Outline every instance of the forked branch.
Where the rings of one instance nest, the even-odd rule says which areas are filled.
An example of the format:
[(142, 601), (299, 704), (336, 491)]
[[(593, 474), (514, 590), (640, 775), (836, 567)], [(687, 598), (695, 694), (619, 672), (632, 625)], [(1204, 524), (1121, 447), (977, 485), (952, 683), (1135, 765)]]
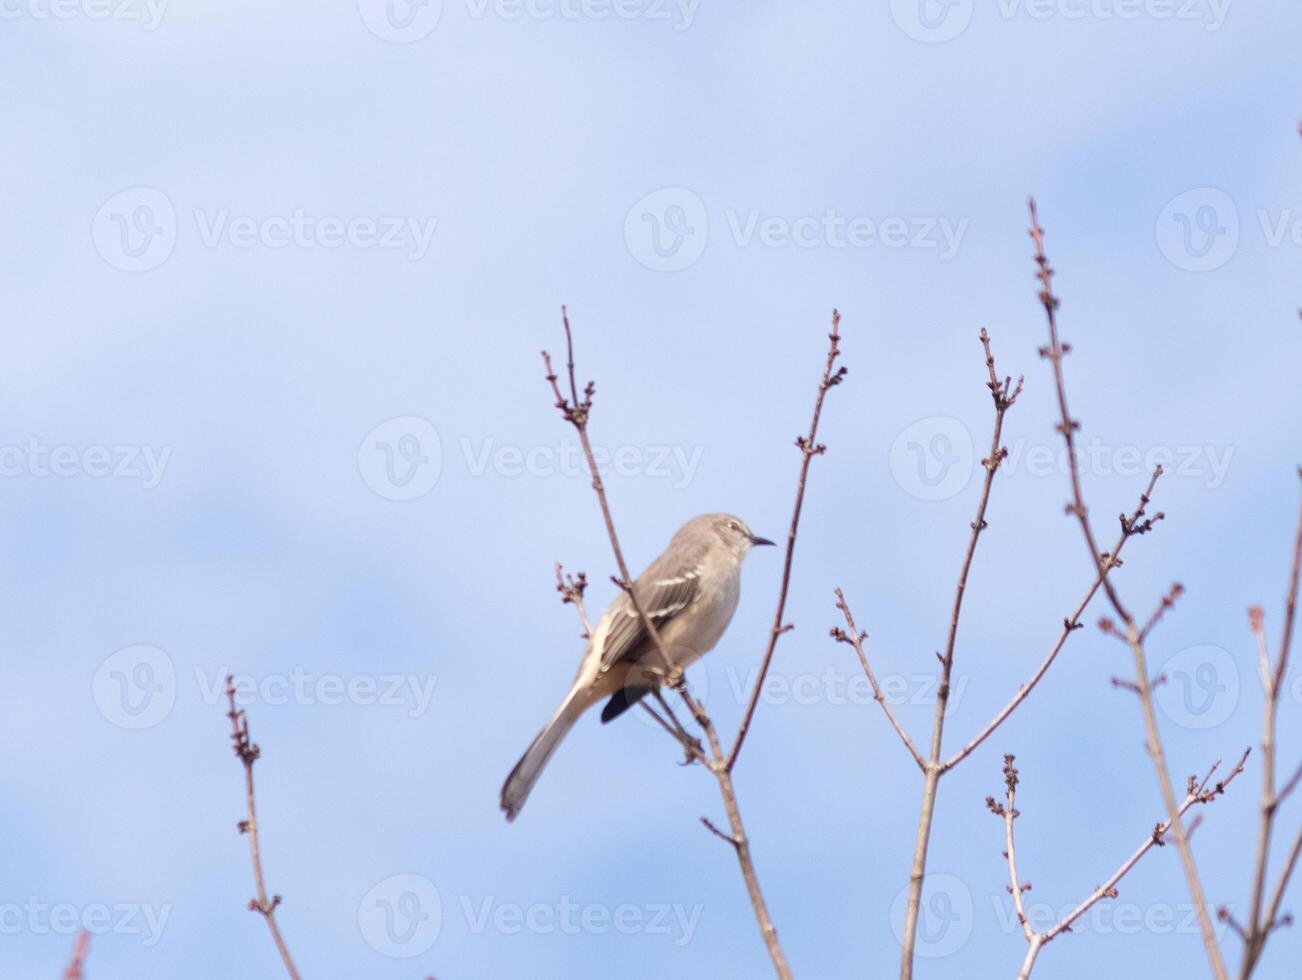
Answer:
[[(1013, 897), (1016, 912), (1028, 944), (1027, 952), (1016, 980), (1028, 980), (1042, 948), (1064, 932), (1070, 932), (1073, 924), (1100, 901), (1118, 897), (1117, 885), (1152, 847), (1165, 845), (1165, 836), (1173, 826), (1170, 819), (1159, 823), (1151, 830), (1133, 853), (1113, 873), (1070, 912), (1044, 931), (1037, 931), (1027, 917), (1023, 902), (1023, 893), (1031, 888), (1030, 882), (1023, 882), (1018, 873), (1014, 828), (1014, 820), (1021, 815), (1015, 808), (1016, 789), (1020, 776), (1014, 765), (1014, 756), (1006, 754), (1004, 762), (1005, 803), (997, 803), (993, 796), (986, 798), (986, 807), (1005, 821), (1005, 857), (1008, 865), (1010, 880), (1008, 890)], [(1209, 804), (1224, 793), (1231, 782), (1242, 772), (1249, 753), (1245, 751), (1234, 767), (1224, 779), (1212, 784), (1210, 780), (1220, 765), (1219, 760), (1213, 764), (1201, 781), (1189, 776), (1186, 795), (1178, 807), (1178, 815), (1182, 816), (1191, 806)]]
[[(613, 580), (625, 592), (646, 631), (670, 681), (707, 737), (708, 752), (682, 728), (667, 702), (656, 692), (665, 717), (648, 706), (646, 710), (683, 745), (689, 759), (700, 760), (716, 778), (731, 831), (725, 833), (704, 817), (704, 826), (733, 847), (761, 933), (778, 978), (789, 980), (792, 975), (761, 890), (732, 781), (732, 769), (751, 720), (764, 674), (768, 669), (778, 637), (789, 628), (781, 624), (789, 583), (796, 535), (810, 459), (826, 449), (814, 440), (826, 390), (840, 383), (846, 369), (832, 369), (839, 352), (839, 315), (834, 312), (830, 351), (819, 392), (809, 436), (798, 439), (802, 463), (777, 612), (756, 689), (731, 750), (726, 754), (711, 717), (692, 695), (681, 670), (674, 670), (655, 625), (639, 602), (618, 538), (604, 485), (599, 473), (587, 430), (596, 386), (589, 381), (580, 395), (575, 374), (572, 333), (566, 309), (561, 310), (566, 339), (569, 395), (565, 396), (548, 352), (541, 352), (557, 408), (577, 432), (592, 479), (592, 485), (599, 502), (620, 575)], [(582, 577), (567, 580), (558, 566), (558, 589), (565, 601), (578, 606), (586, 634), (592, 631), (582, 607)]]
[(1130, 537), (1146, 534), (1157, 522), (1164, 519), (1165, 514), (1159, 511), (1150, 518), (1144, 517), (1157, 481), (1162, 474), (1162, 468), (1157, 466), (1134, 512), (1128, 517), (1123, 512), (1119, 517), (1121, 528), (1120, 535), (1112, 550), (1105, 555), (1104, 570), (1097, 574), (1093, 583), (1072, 614), (1063, 621), (1063, 627), (1054, 645), (1031, 677), (983, 730), (946, 761), (942, 768), (948, 771), (969, 755), (996, 730), (1029, 695), (1050, 668), (1072, 633), (1083, 626), (1079, 619), (1103, 583), (1101, 578), (1123, 563), (1119, 555)]
[(942, 762), (943, 734), (948, 702), (957, 636), (967, 581), (981, 534), (988, 526), (985, 518), (995, 475), (1008, 452), (1002, 443), (1003, 426), (1006, 413), (1016, 401), (1022, 390), (1022, 378), (1014, 386), (1011, 377), (1000, 378), (996, 370), (987, 331), (983, 328), (980, 335), (989, 376), (988, 386), (994, 405), (994, 423), (989, 456), (982, 461), (985, 474), (976, 513), (955, 590), (944, 652), (939, 655), (941, 670), (934, 710), (930, 748), (924, 767), (924, 786), (911, 869), (902, 941), (900, 980), (911, 980), (922, 894), (939, 780), (943, 772)]
[(1109, 559), (1098, 548), (1083, 494), (1075, 435), (1081, 425), (1069, 411), (1062, 361), (1072, 348), (1060, 340), (1056, 315), (1060, 302), (1053, 290), (1053, 271), (1044, 249), (1044, 232), (1038, 221), (1036, 205), (1033, 198), (1029, 203), (1032, 240), (1035, 245), (1035, 259), (1040, 287), (1039, 298), (1046, 314), (1049, 342), (1039, 353), (1051, 363), (1060, 418), (1057, 428), (1065, 442), (1072, 496), (1066, 512), (1076, 517), (1098, 577), (1116, 614), (1122, 621), (1124, 629), (1118, 631), (1132, 651), (1136, 675), (1132, 686), (1140, 701), (1146, 733), (1147, 749), (1152, 759), (1171, 830), (1179, 852), (1191, 898), (1194, 904), (1207, 955), (1215, 980), (1227, 980), (1224, 962), (1208, 910), (1196, 864), (1181, 817), (1180, 805), (1175, 795), (1158, 724), (1144, 645), (1144, 631), (1124, 604), (1107, 572)]
[[(1272, 931), (1292, 920), (1280, 913), (1283, 896), (1302, 850), (1302, 825), (1298, 829), (1268, 904), (1266, 898), (1268, 869), (1274, 825), (1282, 802), (1297, 786), (1302, 777), (1302, 764), (1280, 788), (1276, 789), (1277, 749), (1276, 729), (1280, 695), (1285, 683), (1296, 617), (1300, 580), (1302, 576), (1302, 511), (1300, 507), (1293, 547), (1292, 564), (1286, 593), (1283, 625), (1278, 653), (1272, 662), (1264, 624), (1265, 614), (1260, 606), (1250, 609), (1250, 626), (1258, 644), (1260, 673), (1264, 696), (1262, 750), (1263, 773), (1258, 832), (1248, 923), (1237, 930), (1244, 944), (1238, 978), (1248, 980), (1258, 964), (1267, 941)], [(1228, 910), (1222, 909), (1221, 914), (1228, 917)]]

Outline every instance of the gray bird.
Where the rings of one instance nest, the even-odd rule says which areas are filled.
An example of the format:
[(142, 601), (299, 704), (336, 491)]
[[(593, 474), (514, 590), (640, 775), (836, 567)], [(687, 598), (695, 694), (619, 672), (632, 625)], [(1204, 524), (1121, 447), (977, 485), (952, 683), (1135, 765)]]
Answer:
[[(639, 605), (655, 625), (671, 667), (684, 669), (714, 647), (729, 624), (739, 600), (741, 562), (752, 546), (775, 544), (754, 534), (742, 519), (726, 513), (710, 513), (691, 519), (674, 534), (666, 550), (634, 582), (633, 589)], [(637, 703), (665, 679), (664, 663), (627, 593), (621, 592), (597, 622), (569, 693), (506, 779), (501, 792), (501, 805), (509, 822), (518, 815), (534, 784), (559, 743), (588, 708), (609, 697), (600, 717), (605, 724)]]

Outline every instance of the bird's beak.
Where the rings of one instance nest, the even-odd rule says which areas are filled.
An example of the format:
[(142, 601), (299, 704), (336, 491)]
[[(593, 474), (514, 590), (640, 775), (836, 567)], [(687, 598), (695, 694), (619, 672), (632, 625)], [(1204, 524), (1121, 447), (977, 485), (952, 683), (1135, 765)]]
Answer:
[(768, 539), (756, 536), (752, 534), (750, 540), (752, 546), (756, 546), (763, 545), (772, 546), (776, 543)]

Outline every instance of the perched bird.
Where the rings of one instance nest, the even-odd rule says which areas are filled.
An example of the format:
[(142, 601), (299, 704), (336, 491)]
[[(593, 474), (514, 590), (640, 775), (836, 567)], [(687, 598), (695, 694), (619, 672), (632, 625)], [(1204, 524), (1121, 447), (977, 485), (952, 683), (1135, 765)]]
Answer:
[[(710, 513), (691, 519), (674, 534), (667, 548), (632, 584), (637, 603), (655, 625), (671, 668), (686, 668), (714, 647), (729, 624), (739, 600), (741, 562), (751, 547), (775, 543), (755, 535), (741, 519), (726, 513)], [(518, 815), (534, 784), (559, 743), (586, 710), (603, 699), (609, 699), (600, 716), (607, 723), (637, 703), (665, 679), (665, 665), (627, 593), (621, 592), (597, 622), (569, 693), (508, 776), (501, 791), (501, 805), (509, 822)]]

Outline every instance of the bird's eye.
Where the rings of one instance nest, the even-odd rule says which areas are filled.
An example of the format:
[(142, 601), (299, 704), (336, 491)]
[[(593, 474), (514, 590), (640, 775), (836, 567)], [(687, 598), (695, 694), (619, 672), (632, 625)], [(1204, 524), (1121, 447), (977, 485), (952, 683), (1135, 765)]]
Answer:
[(729, 529), (734, 530), (738, 530), (739, 528), (738, 524), (734, 521), (730, 521), (727, 525)]

